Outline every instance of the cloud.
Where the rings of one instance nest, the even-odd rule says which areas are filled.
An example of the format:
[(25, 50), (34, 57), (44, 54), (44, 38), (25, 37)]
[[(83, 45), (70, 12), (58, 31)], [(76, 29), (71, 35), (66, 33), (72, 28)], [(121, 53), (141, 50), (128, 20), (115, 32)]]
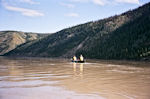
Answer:
[(73, 17), (79, 17), (79, 14), (77, 13), (69, 13), (64, 16)]
[(91, 1), (89, 0), (70, 0), (68, 1), (75, 2), (82, 2), (83, 3)]
[(38, 16), (44, 16), (44, 14), (36, 10), (29, 9), (17, 7), (7, 5), (7, 4), (4, 5), (5, 9), (6, 9), (10, 11), (20, 12), (22, 15), (27, 16), (33, 17)]
[(90, 3), (91, 2), (97, 5), (101, 5), (101, 6), (106, 4), (107, 2), (107, 0), (70, 0), (71, 2), (75, 2), (86, 3)]
[(102, 0), (93, 0), (93, 4), (94, 3), (98, 5), (105, 5), (105, 2)]
[(107, 4), (121, 3), (125, 3), (136, 4), (140, 4), (140, 1), (138, 0), (68, 0), (72, 2), (86, 3), (91, 3), (91, 2), (97, 5), (103, 6)]
[(67, 3), (61, 3), (59, 4), (68, 8), (74, 8), (75, 6), (75, 5)]
[(20, 0), (20, 2), (22, 2), (30, 4), (39, 4), (39, 2), (35, 2), (31, 0)]
[(115, 0), (116, 2), (125, 3), (138, 4), (140, 4), (140, 1), (138, 0)]

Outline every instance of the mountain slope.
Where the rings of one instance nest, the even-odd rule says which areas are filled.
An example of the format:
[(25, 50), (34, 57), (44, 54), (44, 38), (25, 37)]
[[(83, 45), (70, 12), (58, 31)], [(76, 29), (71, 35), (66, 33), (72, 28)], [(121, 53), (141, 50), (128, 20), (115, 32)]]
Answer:
[(150, 22), (150, 7), (148, 7), (149, 10), (144, 10), (144, 13), (139, 17), (125, 24), (111, 33), (111, 35), (105, 37), (105, 40), (102, 38), (92, 43), (96, 43), (90, 48), (87, 49), (89, 50), (83, 50), (90, 45), (85, 45), (85, 48), (79, 49), (81, 50), (77, 52), (80, 53), (84, 53), (87, 57), (91, 58), (95, 58), (112, 59), (137, 59), (148, 58), (150, 59)]
[(27, 33), (15, 31), (0, 31), (0, 55), (2, 55), (14, 49), (19, 45), (23, 44), (23, 43), (31, 41), (39, 38), (44, 37), (44, 34), (39, 34), (31, 33)]
[(15, 56), (13, 55), (22, 56), (33, 56), (52, 57), (71, 57), (75, 54), (79, 55), (79, 54), (83, 53), (85, 57), (90, 58), (112, 59), (139, 59), (145, 57), (149, 57), (149, 50), (150, 52), (149, 46), (150, 42), (149, 41), (149, 32), (150, 28), (148, 23), (150, 23), (149, 21), (150, 11), (150, 3), (131, 11), (129, 11), (125, 13), (101, 20), (84, 24), (79, 25), (74, 27), (65, 29), (56, 33), (39, 40), (37, 40), (31, 44), (24, 44), (18, 47), (14, 50), (9, 53), (5, 54), (8, 55)]

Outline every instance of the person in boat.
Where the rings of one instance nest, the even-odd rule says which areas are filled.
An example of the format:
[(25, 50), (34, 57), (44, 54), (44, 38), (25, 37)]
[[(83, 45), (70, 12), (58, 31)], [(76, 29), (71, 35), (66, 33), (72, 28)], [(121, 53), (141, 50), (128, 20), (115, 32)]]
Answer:
[(72, 60), (75, 61), (77, 61), (77, 57), (75, 56), (73, 56)]
[(81, 53), (79, 60), (80, 59), (81, 62), (84, 62), (84, 58)]

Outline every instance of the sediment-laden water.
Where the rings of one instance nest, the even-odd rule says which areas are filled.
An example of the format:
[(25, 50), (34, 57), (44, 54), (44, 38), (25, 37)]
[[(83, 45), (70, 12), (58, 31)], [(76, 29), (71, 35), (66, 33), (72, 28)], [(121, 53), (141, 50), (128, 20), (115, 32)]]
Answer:
[(70, 60), (60, 59), (38, 58), (12, 58), (0, 57), (0, 99), (150, 99), (150, 63), (140, 62), (116, 61), (89, 60), (85, 63), (71, 63)]

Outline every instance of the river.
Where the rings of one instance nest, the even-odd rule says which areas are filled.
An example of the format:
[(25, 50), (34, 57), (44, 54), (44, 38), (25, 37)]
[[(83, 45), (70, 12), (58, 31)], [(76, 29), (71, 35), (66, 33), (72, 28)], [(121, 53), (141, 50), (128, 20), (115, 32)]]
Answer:
[(87, 60), (86, 63), (71, 63), (70, 60), (64, 59), (37, 58), (14, 58), (0, 57), (0, 99), (150, 99), (150, 62), (142, 62), (120, 61), (115, 61), (93, 60)]

